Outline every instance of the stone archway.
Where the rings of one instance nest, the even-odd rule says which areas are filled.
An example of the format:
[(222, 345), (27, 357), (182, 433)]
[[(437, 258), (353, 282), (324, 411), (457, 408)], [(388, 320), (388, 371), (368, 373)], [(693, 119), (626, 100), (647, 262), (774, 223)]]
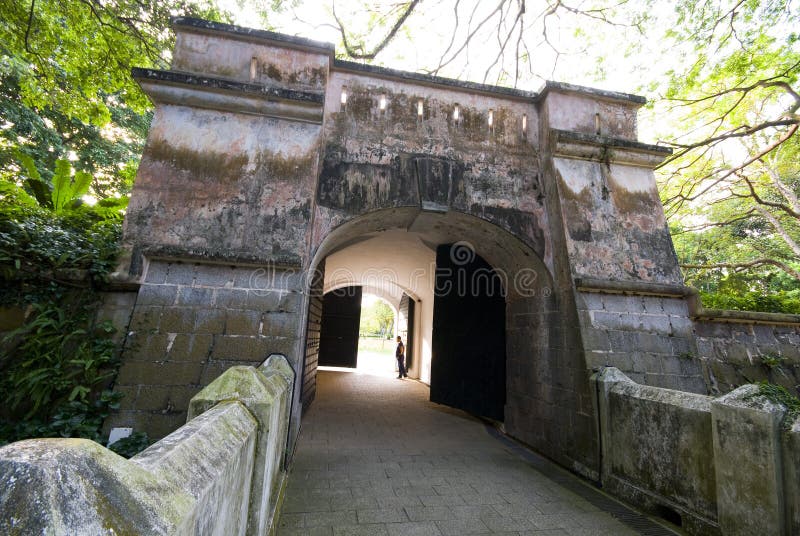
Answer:
[[(559, 302), (559, 291), (550, 272), (534, 250), (511, 233), (484, 219), (454, 211), (433, 212), (408, 207), (371, 212), (353, 218), (328, 233), (319, 246), (313, 262), (327, 271), (327, 259), (338, 256), (363, 259), (361, 268), (374, 269), (376, 274), (385, 273), (381, 260), (396, 263), (387, 244), (404, 244), (403, 236), (429, 252), (428, 262), (434, 261), (437, 246), (456, 243), (484, 259), (499, 273), (507, 292), (505, 303), (505, 342), (503, 366), (506, 387), (505, 428), (509, 433), (539, 448), (546, 448), (549, 441), (568, 441), (567, 436), (557, 440), (560, 434), (575, 436), (576, 431), (554, 422), (560, 412), (566, 422), (570, 413), (579, 413), (581, 400), (591, 400), (588, 377), (579, 344), (580, 334), (576, 322), (568, 320), (575, 312)], [(392, 282), (412, 292), (420, 299), (420, 326), (429, 331), (421, 335), (431, 346), (435, 264), (420, 272), (423, 277)], [(305, 358), (304, 390), (313, 397), (314, 348), (311, 344)], [(422, 352), (420, 368), (430, 370), (431, 354)], [(582, 441), (590, 445), (593, 440), (593, 429), (586, 429)], [(313, 302), (309, 309), (309, 326), (317, 324)], [(553, 397), (554, 392), (560, 393), (557, 401)], [(397, 250), (396, 255), (403, 256), (403, 250)], [(356, 277), (353, 282), (363, 282)]]

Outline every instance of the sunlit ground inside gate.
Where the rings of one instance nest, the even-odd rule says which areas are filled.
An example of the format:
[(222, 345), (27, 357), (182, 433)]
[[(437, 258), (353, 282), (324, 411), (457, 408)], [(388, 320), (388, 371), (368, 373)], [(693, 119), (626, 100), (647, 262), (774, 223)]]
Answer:
[(362, 337), (359, 340), (357, 363), (357, 368), (320, 366), (318, 370), (326, 370), (352, 373), (383, 377), (397, 377), (397, 367), (394, 355), (395, 349), (395, 343), (392, 339), (384, 340)]

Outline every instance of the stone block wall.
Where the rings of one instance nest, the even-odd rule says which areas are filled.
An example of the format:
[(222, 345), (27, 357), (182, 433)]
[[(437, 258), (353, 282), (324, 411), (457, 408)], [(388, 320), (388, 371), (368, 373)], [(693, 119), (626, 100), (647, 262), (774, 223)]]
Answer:
[(186, 425), (127, 461), (92, 441), (81, 439), (39, 439), (17, 442), (0, 449), (0, 534), (160, 534), (187, 535), (201, 534), (250, 535), (269, 534), (287, 472), (283, 464), (288, 430), (288, 410), (294, 382), (293, 372), (283, 356), (272, 356), (260, 367), (235, 367), (203, 390), (193, 402), (193, 417)]
[(701, 318), (694, 323), (697, 340), (697, 356), (705, 368), (711, 393), (725, 393), (747, 383), (767, 381), (781, 385), (796, 395), (800, 395), (800, 324), (734, 322)]
[(612, 366), (621, 370), (637, 383), (696, 393), (707, 394), (708, 390), (701, 362), (698, 358), (695, 342), (694, 325), (690, 317), (687, 299), (680, 296), (673, 297), (636, 294), (616, 294), (585, 290), (579, 292), (577, 299), (587, 366), (590, 370), (605, 366)]
[(112, 335), (114, 342), (121, 347), (128, 333), (134, 307), (136, 303), (138, 287), (126, 290), (113, 290), (103, 292), (101, 296), (102, 300), (96, 315), (96, 322), (110, 322), (115, 329)]
[(302, 286), (305, 278), (298, 272), (286, 269), (162, 261), (154, 260), (149, 263), (133, 312), (125, 345), (125, 357), (115, 384), (115, 391), (124, 395), (119, 411), (107, 420), (106, 427), (127, 426), (148, 433), (152, 439), (163, 437), (185, 422), (189, 400), (202, 388), (231, 366), (259, 364), (272, 352), (297, 357), (301, 335), (297, 327), (302, 317)]
[(505, 428), (508, 433), (569, 468), (589, 478), (597, 479), (597, 461), (594, 457), (598, 447), (595, 429), (594, 403), (580, 347), (579, 333), (575, 323), (563, 322), (564, 312), (557, 309), (555, 296), (549, 295), (509, 301), (507, 305), (506, 343), (507, 347), (507, 400), (505, 416)]

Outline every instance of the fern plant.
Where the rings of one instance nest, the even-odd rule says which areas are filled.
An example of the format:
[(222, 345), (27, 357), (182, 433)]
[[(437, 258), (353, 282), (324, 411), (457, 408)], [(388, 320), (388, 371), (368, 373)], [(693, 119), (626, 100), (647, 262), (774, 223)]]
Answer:
[(49, 304), (32, 304), (32, 319), (22, 327), (8, 334), (3, 342), (3, 347), (13, 349), (0, 359), (6, 366), (0, 385), (0, 393), (11, 412), (22, 415), (23, 419), (48, 418), (65, 404), (76, 402), (90, 405), (92, 393), (104, 383), (110, 381), (115, 372), (115, 345), (109, 336), (114, 330), (110, 323), (102, 323), (89, 330), (91, 305), (84, 303), (70, 308)]

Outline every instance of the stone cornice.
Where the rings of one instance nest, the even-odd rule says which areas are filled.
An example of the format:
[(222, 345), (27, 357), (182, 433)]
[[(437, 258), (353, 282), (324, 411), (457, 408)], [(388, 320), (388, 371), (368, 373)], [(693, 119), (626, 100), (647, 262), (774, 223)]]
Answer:
[(576, 290), (583, 292), (614, 294), (641, 295), (668, 297), (686, 297), (691, 296), (697, 293), (697, 289), (683, 285), (659, 283), (640, 281), (632, 281), (610, 280), (594, 278), (578, 277), (575, 281)]
[(565, 157), (609, 163), (625, 164), (650, 168), (654, 168), (673, 152), (670, 148), (630, 140), (599, 135), (595, 135), (555, 129), (551, 129), (551, 137), (554, 157)]
[(305, 122), (322, 123), (324, 96), (320, 93), (294, 90), (276, 87), (240, 82), (173, 71), (133, 68), (132, 75), (149, 97), (156, 103), (181, 105), (240, 113), (251, 114)]

